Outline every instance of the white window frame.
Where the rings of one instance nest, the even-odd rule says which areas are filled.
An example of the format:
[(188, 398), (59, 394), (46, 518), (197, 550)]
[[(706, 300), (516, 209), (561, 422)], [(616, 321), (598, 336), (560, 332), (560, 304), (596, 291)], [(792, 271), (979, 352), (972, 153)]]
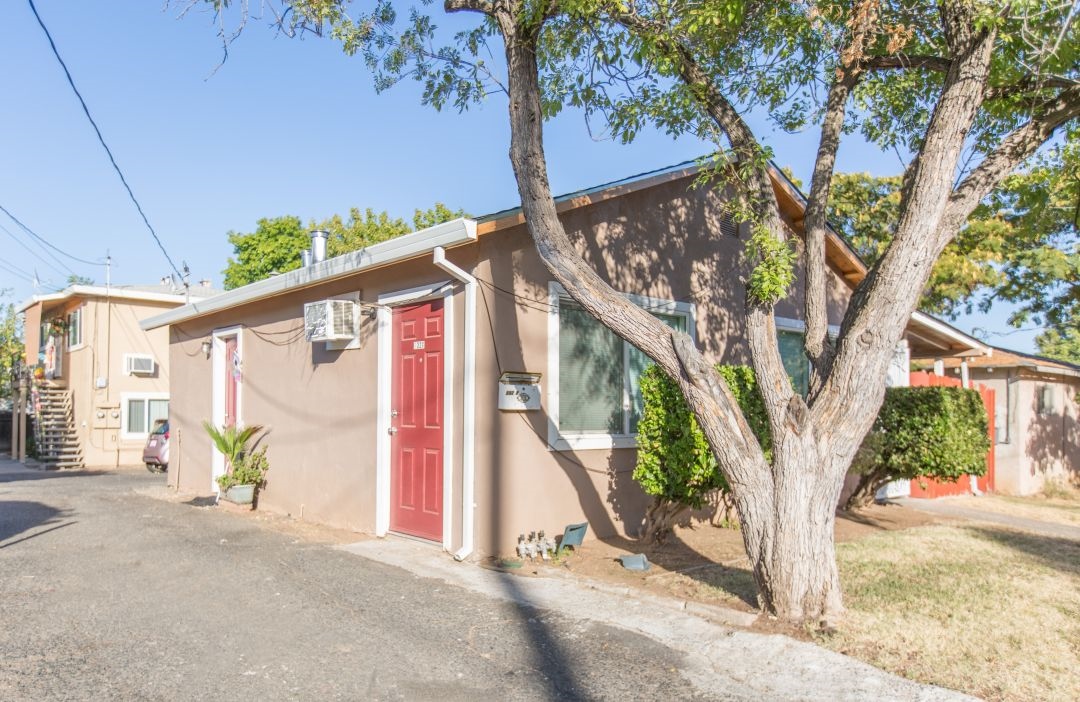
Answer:
[[(79, 350), (84, 347), (83, 320), (83, 312), (86, 305), (80, 305), (67, 314), (68, 328), (65, 341), (68, 352)], [(72, 321), (73, 317), (77, 317), (78, 338), (77, 343), (71, 343), (71, 330), (73, 327)]]
[[(548, 288), (548, 374), (547, 407), (548, 427), (547, 438), (549, 450), (566, 451), (623, 448), (637, 448), (637, 434), (626, 433), (612, 434), (563, 432), (559, 426), (559, 357), (560, 301), (571, 299), (561, 284), (550, 281)], [(693, 303), (668, 300), (627, 293), (622, 293), (626, 299), (650, 312), (680, 316), (686, 319), (687, 332), (693, 341), (697, 343), (696, 307)], [(631, 345), (623, 342), (623, 410), (629, 412), (630, 399), (629, 357)]]
[(148, 400), (170, 400), (170, 396), (168, 392), (154, 392), (140, 393), (121, 393), (121, 426), (120, 437), (124, 440), (134, 440), (145, 439), (149, 434), (153, 427), (149, 425), (146, 432), (129, 432), (128, 428), (129, 402), (135, 400), (141, 400), (147, 403), (147, 419), (149, 423)]

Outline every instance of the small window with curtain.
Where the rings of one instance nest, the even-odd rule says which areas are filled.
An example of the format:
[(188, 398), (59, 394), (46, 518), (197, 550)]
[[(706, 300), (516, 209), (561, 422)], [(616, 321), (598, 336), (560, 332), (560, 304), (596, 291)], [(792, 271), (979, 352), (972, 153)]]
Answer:
[[(588, 448), (633, 447), (643, 404), (639, 384), (640, 375), (652, 362), (643, 352), (618, 337), (562, 292), (562, 288), (552, 283), (552, 342), (549, 346), (549, 376), (556, 392), (549, 395), (550, 410), (554, 419), (548, 442), (558, 450)], [(693, 335), (692, 304), (628, 296), (634, 302), (672, 328)]]

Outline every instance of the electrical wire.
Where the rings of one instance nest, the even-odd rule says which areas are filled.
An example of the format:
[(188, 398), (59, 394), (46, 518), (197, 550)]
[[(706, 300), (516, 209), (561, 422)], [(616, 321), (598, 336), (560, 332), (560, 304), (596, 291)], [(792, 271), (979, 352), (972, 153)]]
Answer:
[(0, 261), (0, 270), (4, 270), (10, 274), (22, 279), (28, 282), (32, 283), (33, 279), (31, 275), (22, 270), (18, 269), (3, 261)]
[[(4, 225), (0, 224), (0, 231), (4, 232), (18, 244), (28, 251), (33, 256), (46, 265), (58, 274), (62, 276), (68, 275), (54, 266), (37, 252), (31, 248), (24, 242), (10, 231)], [(72, 275), (77, 275), (72, 270), (57, 259), (53, 257), (56, 262), (62, 266)]]
[(38, 23), (45, 34), (53, 53), (63, 70), (68, 83), (78, 99), (84, 113), (94, 130), (100, 143), (106, 152), (113, 167), (151, 235), (174, 272), (180, 280), (184, 277), (169, 255), (153, 227), (150, 223), (141, 205), (135, 196), (124, 175), (104, 139), (99, 127), (92, 117), (85, 101), (75, 85), (71, 74), (61, 56), (51, 35), (38, 12), (33, 0), (27, 0)]
[(90, 261), (72, 255), (55, 246), (44, 238), (36, 233), (16, 217), (7, 209), (2, 205), (0, 205), (0, 210), (5, 214), (24, 231), (42, 244), (79, 263), (103, 267), (107, 265), (106, 263)]

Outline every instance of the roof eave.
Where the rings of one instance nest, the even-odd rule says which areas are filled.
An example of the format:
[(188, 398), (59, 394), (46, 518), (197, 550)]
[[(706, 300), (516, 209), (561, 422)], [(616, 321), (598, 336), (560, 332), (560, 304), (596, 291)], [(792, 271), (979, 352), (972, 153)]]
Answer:
[(335, 280), (367, 270), (418, 257), (432, 251), (437, 247), (452, 247), (476, 240), (476, 223), (473, 219), (459, 218), (429, 228), (401, 236), (306, 267), (297, 269), (201, 300), (193, 301), (183, 306), (143, 320), (140, 324), (141, 329), (148, 330), (183, 322), (271, 297)]

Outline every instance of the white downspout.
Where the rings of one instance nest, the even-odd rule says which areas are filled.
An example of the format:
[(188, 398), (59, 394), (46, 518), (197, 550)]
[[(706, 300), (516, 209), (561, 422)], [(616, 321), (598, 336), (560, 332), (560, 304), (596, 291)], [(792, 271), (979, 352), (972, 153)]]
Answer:
[(477, 279), (446, 259), (444, 247), (436, 247), (433, 252), (433, 264), (465, 284), (464, 348), (463, 429), (462, 484), (462, 546), (454, 555), (455, 560), (462, 561), (473, 552), (474, 526), (475, 423), (476, 398), (476, 293)]

